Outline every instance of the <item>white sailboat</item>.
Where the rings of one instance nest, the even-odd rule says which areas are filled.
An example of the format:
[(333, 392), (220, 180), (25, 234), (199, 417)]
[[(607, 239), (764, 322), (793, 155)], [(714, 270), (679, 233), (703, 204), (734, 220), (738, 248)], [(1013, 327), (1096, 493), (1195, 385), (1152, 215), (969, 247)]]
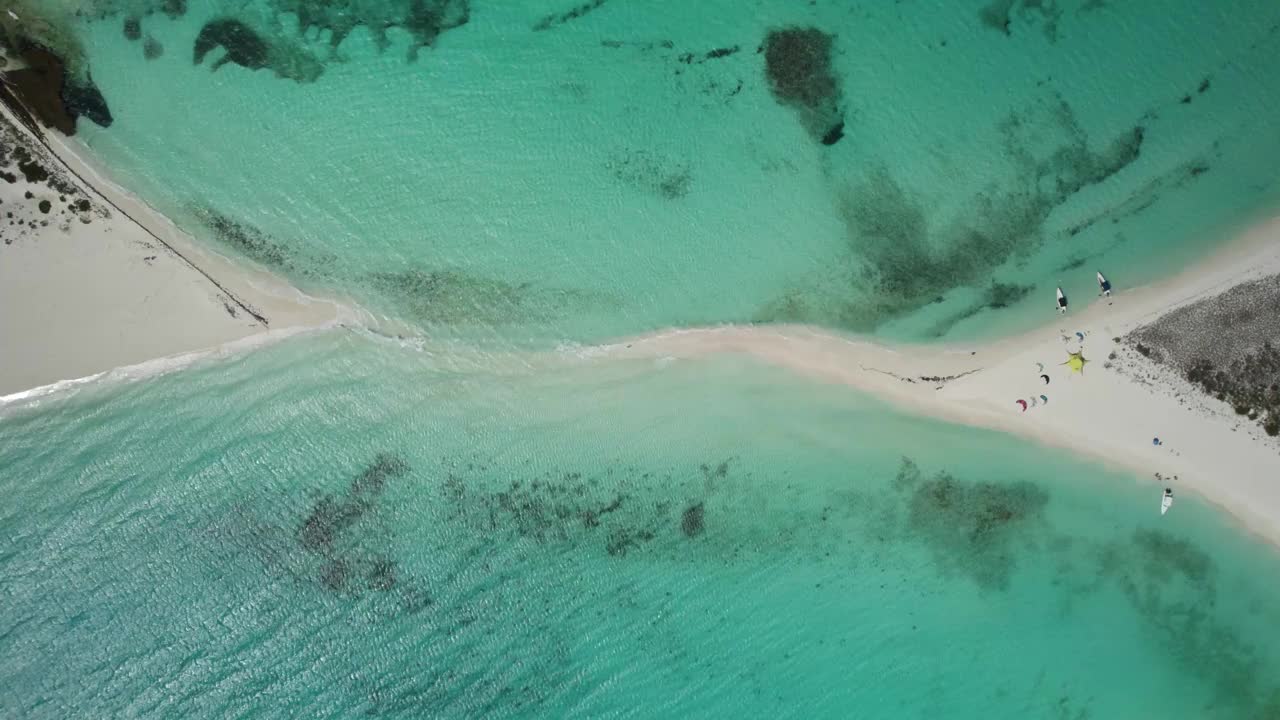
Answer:
[(1163, 515), (1168, 512), (1173, 503), (1173, 492), (1172, 488), (1166, 488), (1163, 494), (1161, 505), (1161, 514)]

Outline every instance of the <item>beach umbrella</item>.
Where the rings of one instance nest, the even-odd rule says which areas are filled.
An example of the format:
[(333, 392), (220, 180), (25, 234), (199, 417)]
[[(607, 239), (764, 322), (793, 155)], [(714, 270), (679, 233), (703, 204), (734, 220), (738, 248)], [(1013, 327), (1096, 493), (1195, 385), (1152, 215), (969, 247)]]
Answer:
[(1021, 399), (1015, 401), (1015, 403), (1020, 405), (1023, 412), (1027, 410), (1028, 405), (1026, 401)]
[(1082, 351), (1080, 352), (1069, 353), (1068, 360), (1061, 364), (1068, 366), (1073, 372), (1083, 373), (1084, 366), (1088, 362)]
[(1046, 385), (1050, 383), (1050, 377), (1046, 374), (1042, 374), (1040, 377)]

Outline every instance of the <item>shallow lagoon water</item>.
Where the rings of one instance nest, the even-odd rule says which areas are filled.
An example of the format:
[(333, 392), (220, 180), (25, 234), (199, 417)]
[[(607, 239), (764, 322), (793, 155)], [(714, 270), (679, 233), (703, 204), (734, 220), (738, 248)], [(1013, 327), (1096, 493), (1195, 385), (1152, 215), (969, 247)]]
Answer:
[[(1280, 153), (1271, 125), (1280, 113), (1280, 82), (1271, 70), (1280, 56), (1280, 11), (1272, 2), (992, 3), (588, 3), (579, 12), (555, 2), (470, 3), (466, 23), (446, 28), (407, 62), (414, 40), (398, 26), (377, 37), (360, 24), (331, 49), (333, 20), (277, 11), (290, 3), (191, 0), (184, 16), (148, 15), (139, 24), (167, 49), (153, 60), (121, 31), (123, 13), (77, 23), (92, 70), (117, 119), (108, 130), (82, 123), (81, 137), (127, 186), (198, 234), (315, 288), (339, 289), (375, 308), (443, 332), (476, 330), (522, 341), (589, 340), (676, 325), (784, 320), (913, 340), (976, 338), (1026, 329), (1045, 318), (1058, 284), (1080, 305), (1093, 298), (1095, 269), (1105, 270), (1120, 289), (1151, 280), (1200, 257), (1277, 199), (1271, 160)], [(231, 63), (212, 71), (220, 47), (196, 64), (190, 51), (207, 23), (229, 17), (256, 29), (290, 63), (252, 70)], [(782, 46), (770, 67), (769, 41), (790, 27), (824, 40)], [(404, 2), (352, 5), (346, 25), (378, 8), (394, 15)], [(827, 146), (818, 135), (834, 119), (842, 122), (840, 140)], [(812, 86), (824, 87), (816, 110), (796, 104)]]
[[(1101, 266), (1121, 289), (1184, 267), (1275, 201), (1278, 11), (1271, 3), (756, 3), (418, 3), (341, 3), (347, 22), (310, 3), (246, 2), (94, 2), (74, 25), (115, 121), (107, 130), (82, 122), (79, 135), (112, 176), (214, 247), (418, 326), (431, 341), (404, 342), (344, 329), (137, 382), (91, 384), (0, 416), (0, 532), (0, 715), (20, 717), (345, 717), (722, 716), (1119, 718), (1260, 718), (1280, 713), (1280, 604), (1271, 593), (1280, 559), (1189, 494), (1161, 520), (1156, 485), (993, 434), (905, 417), (865, 398), (732, 358), (672, 363), (513, 362), (506, 346), (549, 348), (675, 325), (790, 320), (914, 341), (1002, 336), (1041, 322), (1056, 283), (1082, 305)], [(797, 40), (818, 90), (768, 77), (766, 58)], [(263, 39), (218, 67), (231, 18)], [(431, 6), (440, 27), (403, 22), (406, 11)], [(382, 38), (350, 17), (391, 24)]]
[(883, 717), (1266, 717), (1279, 699), (1275, 552), (1244, 538), (1191, 495), (1161, 520), (1156, 487), (986, 432), (908, 418), (855, 394), (819, 387), (744, 361), (582, 364), (542, 370), (502, 370), (484, 358), (467, 368), (385, 341), (335, 332), (140, 383), (93, 387), (5, 417), (5, 587), (0, 641), (5, 714), (15, 716), (335, 717), (714, 716), (741, 714)]

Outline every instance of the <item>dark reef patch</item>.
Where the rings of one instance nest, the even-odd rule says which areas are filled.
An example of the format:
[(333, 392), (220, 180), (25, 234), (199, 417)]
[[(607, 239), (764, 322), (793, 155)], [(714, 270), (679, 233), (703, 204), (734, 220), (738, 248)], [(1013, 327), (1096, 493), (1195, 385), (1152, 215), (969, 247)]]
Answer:
[[(1040, 24), (1041, 30), (1049, 42), (1055, 43), (1059, 36), (1059, 26), (1064, 13), (1060, 0), (993, 0), (979, 10), (979, 19), (983, 25), (1006, 36), (1012, 36), (1012, 29), (1015, 18), (1029, 25)], [(1080, 8), (1084, 11), (1090, 8)]]
[[(884, 322), (937, 302), (956, 287), (980, 285), (996, 267), (1029, 255), (1044, 243), (1049, 216), (1078, 192), (1108, 180), (1139, 159), (1146, 131), (1140, 124), (1118, 134), (1098, 150), (1092, 148), (1071, 107), (1056, 96), (1031, 116), (1011, 115), (999, 125), (1003, 154), (1012, 171), (1008, 181), (977, 188), (967, 203), (968, 209), (958, 218), (933, 219), (926, 214), (927, 199), (912, 196), (883, 165), (866, 169), (859, 179), (838, 190), (837, 207), (847, 229), (849, 259), (846, 281), (851, 292), (833, 291), (830, 297), (814, 297), (811, 292), (794, 291), (765, 305), (754, 318), (759, 321), (800, 321), (826, 324), (860, 332), (871, 331)], [(991, 300), (1013, 302), (1011, 294), (1002, 292), (959, 309), (934, 328), (935, 334), (945, 334), (954, 323), (992, 306)], [(1045, 134), (1058, 136), (1058, 144), (1045, 149)], [(869, 290), (865, 298), (854, 297)]]
[(361, 0), (270, 0), (270, 4), (277, 14), (291, 14), (297, 17), (300, 37), (308, 37), (320, 31), (329, 31), (329, 48), (334, 51), (352, 31), (362, 26), (371, 33), (377, 46), (384, 49), (391, 45), (386, 33), (396, 27), (411, 35), (408, 60), (416, 59), (421, 48), (432, 47), (439, 36), (448, 30), (463, 26), (470, 20), (470, 0), (389, 0), (377, 3), (368, 3)]
[(1115, 540), (1102, 544), (1096, 555), (1097, 579), (1115, 584), (1128, 599), (1144, 630), (1164, 647), (1169, 656), (1212, 686), (1214, 693), (1202, 714), (1209, 716), (1263, 718), (1276, 707), (1280, 694), (1263, 655), (1232, 627), (1215, 617), (1220, 582), (1213, 558), (1192, 542), (1162, 530), (1139, 528), (1126, 540)]
[[(1210, 89), (1211, 85), (1211, 77), (1205, 76), (1198, 85), (1195, 91), (1195, 95), (1202, 95)], [(1193, 101), (1193, 95), (1188, 93), (1183, 95), (1179, 102), (1184, 105), (1189, 104)]]
[(389, 482), (404, 478), (411, 471), (408, 463), (396, 455), (381, 453), (351, 482), (345, 495), (324, 494), (314, 501), (310, 511), (297, 527), (296, 538), (299, 546), (316, 561), (311, 570), (316, 582), (329, 592), (358, 598), (366, 592), (384, 594), (396, 591), (398, 608), (404, 612), (415, 612), (432, 604), (429, 593), (413, 578), (400, 571), (389, 551), (392, 539), (389, 530), (380, 522), (381, 498)]
[(989, 4), (981, 8), (979, 12), (979, 18), (982, 24), (1007, 36), (1011, 35), (1012, 10), (1017, 0), (992, 0)]
[(1020, 551), (1035, 540), (1036, 532), (1044, 522), (1043, 512), (1049, 495), (1037, 485), (1027, 482), (1000, 483), (982, 482), (963, 482), (944, 472), (926, 478), (914, 463), (905, 459), (893, 483), (897, 491), (907, 494), (907, 525), (909, 536), (923, 543), (935, 558), (941, 573), (958, 572), (968, 575), (979, 587), (990, 590), (1007, 590)]
[[(431, 47), (444, 32), (467, 24), (470, 16), (470, 0), (382, 0), (376, 3), (363, 0), (266, 0), (253, 10), (225, 8), (226, 15), (211, 21), (201, 32), (204, 37), (196, 43), (197, 58), (215, 47), (224, 47), (232, 58), (225, 60), (250, 69), (269, 68), (279, 76), (301, 82), (313, 82), (323, 73), (325, 63), (342, 61), (337, 49), (356, 28), (364, 27), (371, 35), (378, 48), (384, 50), (392, 45), (389, 33), (398, 30), (408, 34), (408, 60), (415, 60), (422, 47)], [(160, 12), (172, 18), (180, 17), (187, 12), (187, 0), (133, 0), (119, 7), (110, 5), (97, 8), (98, 15), (104, 17), (127, 13), (126, 21)]]
[(567, 11), (560, 13), (546, 15), (533, 25), (533, 31), (544, 31), (577, 19), (603, 6), (608, 0), (588, 0)]
[(740, 51), (740, 46), (736, 45), (730, 47), (718, 48), (699, 54), (689, 52), (681, 53), (677, 58), (678, 61), (686, 65), (701, 64), (708, 61), (720, 59), (734, 55)]
[(616, 304), (616, 299), (596, 293), (568, 288), (546, 287), (527, 282), (516, 283), (455, 269), (407, 269), (371, 273), (362, 279), (405, 311), (408, 317), (424, 323), (479, 324), (496, 325), (517, 322), (535, 322), (548, 320), (572, 311), (598, 308)]
[(462, 26), (468, 22), (470, 10), (469, 0), (410, 0), (408, 13), (400, 26), (416, 39), (409, 52), (409, 59), (416, 59), (418, 50), (423, 47), (431, 47), (439, 36), (447, 30)]
[(171, 19), (176, 19), (184, 15), (187, 11), (187, 0), (161, 0), (160, 5), (161, 12)]
[(815, 28), (797, 28), (793, 27), (769, 31), (763, 47), (766, 76), (775, 101), (796, 111), (802, 126), (814, 140), (831, 146), (843, 136), (842, 97), (839, 81), (832, 68), (832, 53), (834, 37)]
[[(671, 553), (672, 558), (682, 556), (677, 541), (704, 535), (708, 498), (725, 493), (732, 481), (727, 460), (711, 469), (704, 465), (700, 473), (658, 474), (628, 470), (619, 474), (610, 469), (597, 475), (567, 470), (533, 473), (496, 485), (485, 477), (486, 466), (468, 463), (446, 469), (441, 484), (442, 499), (449, 507), (448, 521), (461, 522), (487, 537), (507, 537), (529, 541), (538, 545), (561, 545), (597, 548), (607, 556), (623, 557), (645, 548)], [(686, 505), (672, 499), (683, 493), (705, 498)]]
[(605, 554), (621, 557), (639, 545), (653, 541), (666, 523), (665, 511), (652, 513), (628, 503), (625, 492), (619, 491), (606, 501), (598, 500), (600, 479), (575, 472), (547, 473), (528, 480), (515, 480), (504, 488), (495, 490), (472, 483), (466, 474), (456, 471), (447, 473), (444, 483), (445, 498), (453, 507), (451, 518), (464, 521), (487, 533), (504, 533), (541, 544), (554, 543), (576, 543), (588, 537), (602, 537)]
[(302, 83), (314, 82), (323, 72), (324, 65), (298, 43), (278, 38), (268, 39), (244, 22), (231, 18), (222, 18), (209, 21), (202, 27), (193, 44), (193, 64), (200, 65), (208, 53), (221, 46), (226, 52), (211, 64), (211, 71), (215, 71), (229, 62), (250, 70), (271, 69), (276, 76)]
[(1210, 170), (1213, 162), (1221, 159), (1221, 153), (1216, 141), (1201, 157), (1185, 162), (1150, 180), (1122, 197), (1115, 203), (1068, 228), (1067, 235), (1074, 236), (1099, 224), (1109, 224), (1114, 225), (1143, 212), (1171, 193), (1187, 186)]
[(347, 497), (339, 499), (327, 494), (318, 500), (310, 513), (299, 529), (298, 538), (303, 547), (313, 552), (330, 553), (340, 535), (374, 507), (373, 502), (385, 489), (386, 481), (404, 476), (410, 468), (403, 459), (387, 454), (380, 454), (350, 485)]
[(86, 76), (85, 80), (81, 82), (72, 80), (64, 87), (62, 95), (65, 103), (66, 111), (73, 117), (85, 117), (101, 127), (108, 127), (112, 124), (113, 120), (105, 99), (90, 78)]
[(126, 39), (130, 41), (135, 41), (140, 40), (142, 36), (141, 19), (135, 16), (125, 17), (123, 24), (123, 34)]
[(820, 141), (823, 145), (830, 146), (836, 144), (844, 135), (844, 121), (842, 120), (830, 128)]
[(669, 40), (632, 42), (628, 41), (606, 39), (599, 42), (603, 48), (614, 49), (632, 48), (643, 53), (648, 53), (660, 50), (672, 50), (675, 46), (673, 42)]
[(194, 42), (193, 53), (193, 64), (201, 64), (206, 54), (217, 47), (224, 47), (227, 53), (212, 64), (211, 69), (216, 70), (228, 62), (253, 70), (264, 68), (268, 62), (268, 48), (266, 42), (246, 24), (233, 19), (221, 19), (208, 22), (201, 29)]
[(646, 150), (630, 150), (613, 156), (609, 161), (608, 168), (616, 180), (626, 184), (646, 191), (668, 200), (677, 200), (688, 194), (692, 180), (688, 166), (681, 162)]
[(150, 35), (145, 38), (143, 45), (143, 51), (144, 59), (149, 60), (153, 60), (162, 56), (164, 51), (162, 44)]
[(986, 306), (993, 309), (1001, 309), (1006, 308), (1023, 299), (1033, 290), (1033, 286), (994, 282), (986, 290)]
[(700, 502), (689, 507), (682, 513), (681, 524), (681, 529), (684, 535), (691, 538), (695, 537), (703, 533), (705, 529), (705, 504)]
[(739, 55), (741, 49), (738, 45), (695, 51), (677, 51), (675, 43), (669, 40), (642, 41), (601, 40), (601, 46), (609, 49), (634, 51), (642, 61), (661, 61), (677, 89), (705, 108), (710, 109), (728, 105), (740, 94), (746, 85), (747, 64), (724, 60)]
[(235, 220), (209, 207), (202, 206), (193, 208), (195, 216), (214, 232), (218, 239), (244, 256), (269, 268), (289, 270), (293, 265), (293, 252), (291, 248), (274, 240), (255, 227)]

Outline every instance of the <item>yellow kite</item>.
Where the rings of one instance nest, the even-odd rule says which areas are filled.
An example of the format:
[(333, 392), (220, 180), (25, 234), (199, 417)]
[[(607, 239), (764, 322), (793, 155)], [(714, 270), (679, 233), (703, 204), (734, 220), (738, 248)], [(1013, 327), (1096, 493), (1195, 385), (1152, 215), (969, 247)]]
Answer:
[(1078, 352), (1070, 353), (1067, 361), (1061, 364), (1068, 366), (1074, 372), (1083, 373), (1084, 366), (1089, 362), (1083, 355), (1082, 351)]

